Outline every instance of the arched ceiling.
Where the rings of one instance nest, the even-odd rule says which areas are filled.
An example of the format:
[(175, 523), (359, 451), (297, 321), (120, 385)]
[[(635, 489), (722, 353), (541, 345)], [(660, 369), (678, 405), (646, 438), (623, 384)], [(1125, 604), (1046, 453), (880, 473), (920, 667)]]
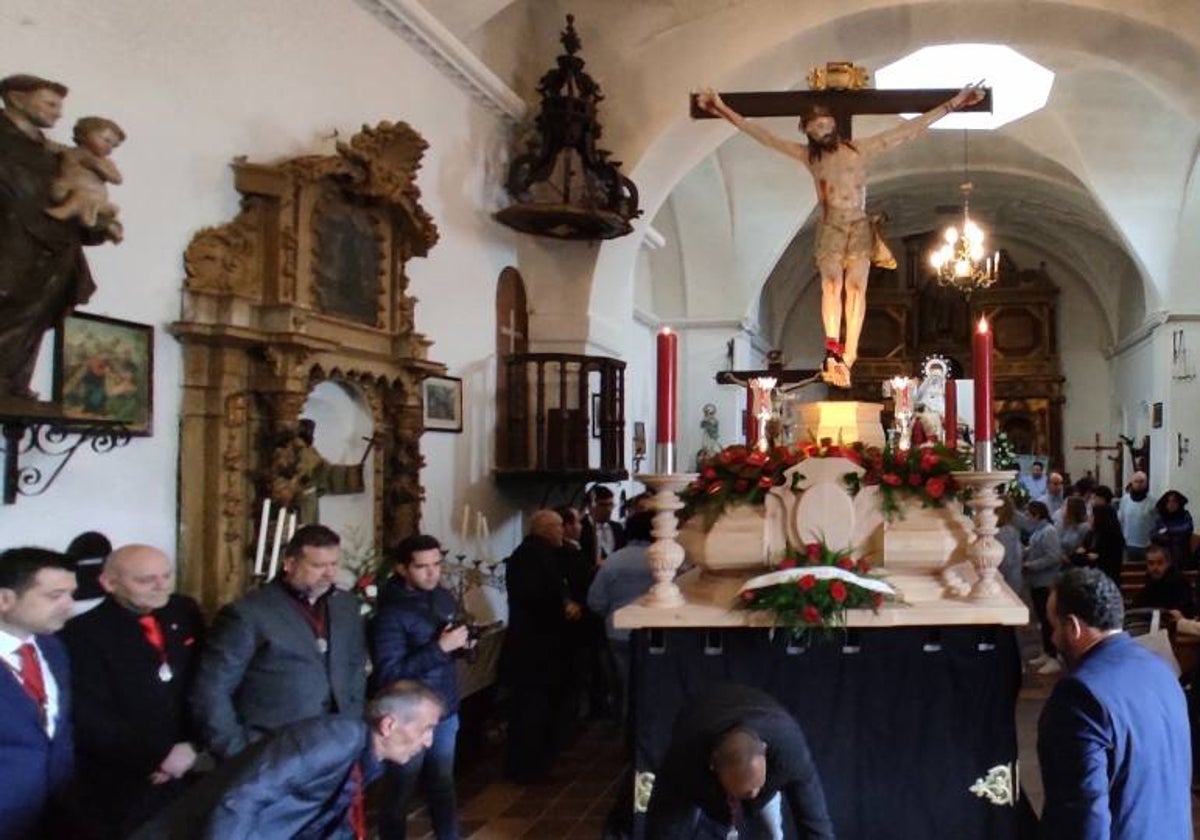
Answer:
[[(717, 122), (696, 123), (686, 116), (686, 93), (708, 84), (727, 90), (802, 88), (807, 68), (834, 59), (852, 59), (873, 69), (930, 43), (1005, 43), (1058, 74), (1047, 108), (993, 133), (971, 135), (975, 214), (995, 227), (998, 244), (1071, 260), (1107, 315), (1112, 335), (1134, 327), (1122, 321), (1121, 297), (1140, 292), (1139, 311), (1173, 306), (1190, 252), (1179, 220), (1200, 218), (1200, 189), (1190, 188), (1200, 134), (1200, 4), (1189, 0), (1058, 0), (988, 0), (891, 3), (874, 0), (481, 0), (438, 0), (425, 6), (507, 82), (532, 103), (537, 79), (553, 62), (566, 13), (574, 13), (588, 67), (607, 95), (601, 110), (605, 145), (638, 183), (648, 218), (674, 241), (641, 265), (684, 288), (651, 297), (711, 317), (710, 294), (719, 292), (730, 317), (754, 311), (766, 279), (785, 270), (779, 258), (803, 244), (802, 222), (812, 214), (813, 195), (805, 173)], [(956, 203), (961, 172), (961, 136), (936, 132), (887, 158), (872, 174), (870, 200), (892, 214), (892, 236), (945, 224), (936, 207)], [(619, 317), (614, 300), (631, 301), (638, 245), (637, 235), (603, 245), (595, 271), (604, 288), (593, 287), (592, 311)], [(855, 123), (856, 134), (871, 133), (888, 122), (867, 118)], [(781, 133), (795, 132), (793, 120), (770, 125)], [(613, 294), (621, 282), (629, 294)]]

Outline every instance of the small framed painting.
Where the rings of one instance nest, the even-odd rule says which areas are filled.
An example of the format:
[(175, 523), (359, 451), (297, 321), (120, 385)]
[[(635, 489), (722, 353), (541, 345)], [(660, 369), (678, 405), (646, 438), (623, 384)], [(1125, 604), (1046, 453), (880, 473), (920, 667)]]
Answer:
[(99, 423), (122, 424), (132, 435), (147, 436), (152, 434), (154, 330), (153, 326), (77, 312), (66, 317), (56, 333), (54, 352), (53, 399), (61, 405), (64, 416)]
[(1151, 416), (1151, 427), (1157, 429), (1163, 426), (1163, 402), (1157, 402), (1152, 405)]
[(432, 376), (423, 380), (423, 428), (428, 431), (463, 432), (463, 391), (461, 378)]

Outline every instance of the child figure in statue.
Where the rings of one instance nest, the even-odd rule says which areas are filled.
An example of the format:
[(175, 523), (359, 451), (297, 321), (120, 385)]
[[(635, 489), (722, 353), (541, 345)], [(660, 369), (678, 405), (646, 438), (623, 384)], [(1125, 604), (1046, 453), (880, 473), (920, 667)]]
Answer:
[(126, 140), (125, 132), (113, 121), (106, 118), (91, 116), (77, 120), (74, 129), (75, 148), (61, 152), (59, 175), (51, 186), (50, 197), (57, 204), (44, 212), (60, 221), (76, 217), (85, 227), (100, 229), (112, 242), (122, 242), (123, 228), (116, 218), (119, 208), (109, 200), (106, 183), (121, 184), (123, 179), (121, 173), (109, 158), (112, 152)]

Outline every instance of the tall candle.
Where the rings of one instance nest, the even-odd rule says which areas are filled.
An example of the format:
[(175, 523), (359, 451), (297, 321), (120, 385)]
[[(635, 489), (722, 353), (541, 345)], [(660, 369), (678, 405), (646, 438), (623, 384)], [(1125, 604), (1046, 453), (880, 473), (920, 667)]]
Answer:
[(469, 504), (464, 504), (463, 511), (461, 528), (460, 529), (460, 536), (464, 541), (469, 537), (470, 508)]
[(293, 512), (289, 516), (287, 528), (287, 540), (290, 541), (294, 536), (297, 529), (297, 513)]
[(956, 380), (948, 379), (945, 386), (944, 441), (947, 446), (952, 449), (957, 449), (957, 427), (958, 419), (957, 402), (958, 398)]
[(981, 317), (973, 340), (974, 402), (975, 419), (976, 470), (990, 471), (992, 467), (992, 445), (993, 429), (992, 406), (992, 372), (993, 338), (989, 325), (985, 318)]
[(661, 474), (675, 473), (675, 445), (677, 420), (676, 403), (678, 336), (669, 327), (664, 327), (657, 336), (657, 403), (656, 426), (656, 471)]
[(263, 500), (262, 510), (258, 532), (256, 552), (253, 570), (254, 575), (260, 576), (264, 573), (264, 568), (267, 533), (269, 528), (271, 503), (269, 498)]
[(277, 515), (276, 524), (269, 568), (267, 574), (267, 579), (273, 579), (277, 570), (280, 553), (282, 548), (285, 523), (288, 515), (286, 509), (281, 507)]

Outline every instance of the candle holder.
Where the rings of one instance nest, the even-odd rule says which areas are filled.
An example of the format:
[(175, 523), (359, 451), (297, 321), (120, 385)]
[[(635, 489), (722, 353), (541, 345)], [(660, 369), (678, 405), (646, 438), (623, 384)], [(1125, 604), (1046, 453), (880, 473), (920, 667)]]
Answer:
[[(975, 471), (953, 473), (955, 480), (971, 490), (968, 504), (971, 508), (976, 540), (967, 548), (967, 554), (978, 575), (978, 580), (970, 590), (969, 596), (970, 600), (988, 600), (1000, 597), (1003, 589), (998, 570), (1004, 555), (1003, 545), (995, 538), (997, 531), (996, 509), (1004, 503), (997, 490), (1017, 477), (1016, 471)], [(990, 441), (988, 454), (990, 459)]]
[(655, 511), (652, 534), (655, 540), (648, 549), (648, 564), (656, 581), (647, 594), (638, 601), (641, 605), (651, 607), (677, 607), (685, 603), (682, 593), (674, 581), (675, 574), (682, 564), (685, 552), (682, 546), (677, 542), (678, 526), (676, 511), (685, 506), (677, 494), (698, 476), (694, 473), (673, 473), (669, 474), (643, 474), (635, 477), (654, 491), (652, 504)]

